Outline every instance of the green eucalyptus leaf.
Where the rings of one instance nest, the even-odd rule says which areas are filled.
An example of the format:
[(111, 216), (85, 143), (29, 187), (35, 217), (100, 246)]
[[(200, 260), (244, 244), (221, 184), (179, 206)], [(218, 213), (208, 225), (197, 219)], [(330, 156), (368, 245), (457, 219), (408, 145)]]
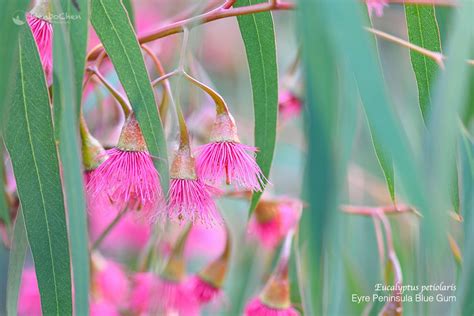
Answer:
[(79, 117), (87, 39), (88, 9), (88, 0), (77, 0), (76, 4), (80, 11), (68, 0), (57, 1), (53, 2), (53, 13), (58, 16), (63, 13), (67, 16), (74, 17), (74, 20), (57, 21), (53, 26), (54, 37), (53, 48), (54, 75), (53, 86), (53, 106), (59, 116), (55, 118), (58, 123), (55, 127), (63, 127), (55, 131), (59, 138), (59, 146), (60, 160), (62, 164), (62, 176), (68, 220), (69, 232), (69, 239), (71, 247), (72, 268), (74, 283), (74, 303), (76, 315), (87, 315), (89, 311), (89, 281), (90, 277), (86, 207), (84, 190), (79, 133)]
[[(411, 43), (432, 51), (441, 52), (441, 45), (440, 34), (438, 24), (436, 19), (435, 10), (433, 5), (418, 5), (406, 4), (405, 7), (406, 20), (409, 39)], [(410, 50), (410, 54), (412, 66), (416, 78), (418, 90), (419, 104), (421, 112), (425, 121), (428, 119), (429, 111), (432, 106), (432, 97), (433, 99), (432, 89), (433, 83), (439, 67), (435, 61), (420, 53)]]
[(119, 78), (130, 101), (151, 155), (155, 157), (154, 163), (160, 175), (163, 190), (167, 193), (169, 178), (168, 161), (166, 140), (161, 121), (157, 108), (155, 97), (137, 38), (130, 21), (127, 12), (120, 2), (115, 0), (92, 0), (92, 8), (91, 21), (94, 28), (102, 42), (117, 72)]
[[(276, 50), (275, 35), (272, 15), (269, 11), (257, 14), (253, 14), (244, 16), (238, 16), (238, 21), (241, 35), (245, 46), (252, 87), (255, 122), (254, 132), (255, 142), (255, 146), (259, 149), (256, 160), (266, 178), (270, 176), (270, 171), (275, 149), (278, 106), (278, 74), (276, 58)], [(234, 7), (253, 5), (258, 3), (267, 2), (266, 0), (238, 0), (234, 5)], [(263, 192), (255, 192), (252, 198), (250, 210), (251, 215)]]
[(58, 155), (54, 140), (54, 133), (49, 98), (44, 75), (35, 42), (29, 27), (24, 27), (21, 31), (18, 48), (18, 57), (19, 65), (16, 80), (16, 88), (9, 111), (9, 118), (5, 135), (6, 146), (12, 161), (19, 197), (23, 212), (29, 244), (32, 252), (41, 298), (43, 314), (48, 315), (72, 315), (71, 272), (64, 200), (61, 184)]

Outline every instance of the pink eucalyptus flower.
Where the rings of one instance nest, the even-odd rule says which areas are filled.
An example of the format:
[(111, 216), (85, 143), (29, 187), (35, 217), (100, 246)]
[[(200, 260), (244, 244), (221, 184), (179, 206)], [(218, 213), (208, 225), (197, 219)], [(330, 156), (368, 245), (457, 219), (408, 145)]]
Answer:
[(23, 270), (21, 283), (19, 291), (18, 310), (18, 316), (38, 316), (42, 315), (41, 302), (39, 290), (36, 276), (34, 268), (27, 268)]
[(372, 17), (373, 12), (375, 12), (376, 16), (381, 17), (383, 14), (384, 7), (388, 6), (388, 0), (366, 0), (367, 5), (370, 17), (371, 15)]
[(159, 277), (156, 286), (156, 297), (160, 298), (155, 301), (157, 305), (156, 307), (158, 312), (171, 313), (175, 313), (178, 315), (184, 315), (188, 316), (199, 315), (199, 305), (192, 293), (189, 283), (185, 280), (178, 281), (168, 280), (163, 277)]
[(52, 67), (53, 63), (52, 58), (52, 48), (53, 28), (50, 22), (45, 19), (45, 17), (37, 17), (36, 15), (28, 13), (26, 16), (29, 25), (31, 29), (38, 48), (39, 53), (40, 57), (46, 76), (48, 82), (51, 81)]
[(284, 122), (292, 118), (297, 116), (301, 113), (302, 107), (302, 103), (301, 99), (297, 97), (294, 93), (288, 90), (284, 90), (279, 93), (278, 103), (279, 101), (279, 113), (280, 117)]
[(279, 309), (270, 307), (266, 305), (258, 298), (254, 298), (246, 305), (245, 309), (244, 316), (300, 316), (299, 312), (290, 306), (290, 307)]
[(126, 122), (123, 128), (117, 148), (106, 151), (109, 158), (102, 163), (98, 168), (93, 171), (87, 189), (93, 199), (97, 198), (97, 202), (102, 202), (105, 194), (109, 199), (119, 211), (125, 208), (142, 213), (142, 217), (153, 218), (158, 208), (163, 202), (163, 198), (158, 173), (155, 168), (151, 157), (146, 148), (146, 145), (140, 130), (138, 123), (132, 114)]
[(249, 223), (248, 230), (249, 234), (256, 237), (266, 249), (272, 249), (277, 246), (290, 230), (296, 227), (300, 218), (303, 205), (301, 201), (287, 198), (283, 198), (278, 200), (263, 200), (259, 202)]
[(181, 221), (186, 220), (192, 222), (199, 222), (207, 226), (211, 226), (222, 221), (206, 184), (196, 175), (195, 168), (195, 162), (190, 152), (189, 146), (184, 146), (178, 150), (174, 159), (171, 169), (171, 180), (169, 192), (169, 198), (167, 210), (167, 215), (169, 218)]
[(237, 129), (233, 118), (227, 110), (223, 110), (222, 112), (218, 112), (214, 125), (211, 132), (210, 143), (202, 146), (198, 150), (197, 169), (200, 177), (208, 183), (215, 184), (225, 179), (227, 184), (233, 183), (238, 187), (254, 191), (261, 191), (265, 184), (266, 180), (255, 160), (255, 154), (257, 148), (241, 144), (237, 134)]

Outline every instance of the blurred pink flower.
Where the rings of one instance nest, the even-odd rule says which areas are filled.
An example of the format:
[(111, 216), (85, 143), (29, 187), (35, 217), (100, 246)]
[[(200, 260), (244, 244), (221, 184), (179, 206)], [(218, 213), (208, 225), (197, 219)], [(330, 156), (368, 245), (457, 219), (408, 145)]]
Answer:
[(237, 134), (237, 129), (233, 118), (227, 110), (218, 113), (211, 132), (210, 143), (202, 146), (198, 149), (197, 169), (200, 177), (206, 182), (211, 184), (215, 184), (225, 179), (227, 184), (233, 183), (238, 187), (245, 189), (256, 191), (261, 191), (266, 180), (255, 160), (255, 154), (257, 148), (241, 144)]
[(102, 301), (98, 302), (94, 302), (90, 304), (90, 316), (119, 316), (121, 315), (117, 308), (113, 303)]
[(188, 239), (185, 246), (185, 254), (187, 258), (192, 257), (198, 257), (210, 261), (216, 259), (223, 251), (225, 246), (226, 238), (225, 228), (222, 226), (216, 226), (210, 229), (206, 226), (196, 223), (192, 228)]
[(301, 99), (292, 92), (288, 90), (283, 90), (279, 92), (279, 96), (278, 100), (279, 104), (279, 113), (280, 117), (284, 122), (292, 118), (297, 116), (301, 113), (303, 105)]
[(39, 292), (37, 280), (34, 268), (27, 268), (23, 270), (21, 283), (19, 291), (18, 308), (18, 316), (38, 316), (42, 315), (40, 294)]
[(366, 0), (367, 5), (370, 17), (371, 15), (372, 17), (373, 12), (375, 12), (376, 16), (381, 17), (383, 14), (384, 7), (388, 6), (388, 0)]
[(45, 74), (48, 82), (51, 81), (53, 61), (52, 60), (52, 48), (53, 28), (50, 22), (42, 18), (40, 18), (32, 14), (28, 13), (26, 16), (29, 25), (31, 29), (38, 48), (39, 53)]
[(300, 315), (298, 311), (291, 307), (279, 309), (270, 307), (266, 305), (258, 298), (254, 298), (246, 305), (245, 309), (244, 316), (298, 316)]
[[(130, 210), (135, 211), (142, 217), (152, 219), (156, 213), (159, 206), (164, 204), (158, 173), (153, 164), (151, 157), (146, 148), (146, 145), (137, 122), (132, 114), (124, 125), (117, 148), (107, 151), (109, 158), (102, 163), (99, 167), (92, 172), (90, 181), (87, 186), (87, 190), (93, 200), (96, 198), (98, 203), (104, 201), (103, 196), (107, 196), (119, 211), (126, 207)], [(99, 207), (106, 207), (104, 204)]]
[(156, 297), (160, 300), (156, 300), (157, 306), (157, 311), (168, 313), (177, 313), (177, 315), (184, 315), (188, 316), (199, 315), (199, 305), (197, 301), (193, 296), (189, 284), (186, 280), (177, 281), (169, 280), (163, 277), (159, 277), (156, 286)]
[(189, 281), (192, 292), (194, 296), (200, 304), (204, 304), (216, 299), (223, 294), (221, 288), (213, 286), (213, 285), (206, 281), (200, 277), (202, 276), (197, 275), (192, 277)]
[(296, 227), (301, 215), (303, 205), (300, 200), (287, 198), (283, 198), (275, 200), (261, 200), (257, 206), (250, 220), (248, 228), (248, 233), (258, 239), (265, 248), (271, 249), (277, 246), (290, 230)]
[[(145, 246), (151, 234), (151, 226), (147, 223), (141, 221), (137, 221), (132, 213), (127, 213), (112, 230), (102, 242), (101, 247), (113, 250), (127, 250), (137, 252)], [(89, 214), (90, 222), (90, 231), (93, 241), (100, 236), (100, 235), (116, 217), (115, 213), (105, 212), (92, 212)]]
[(185, 280), (177, 281), (168, 280), (150, 272), (145, 273), (139, 273), (134, 276), (134, 286), (132, 292), (130, 303), (130, 309), (135, 313), (139, 315), (151, 315), (167, 313), (177, 313), (177, 315), (190, 316), (199, 315), (199, 306), (197, 302), (193, 297), (189, 285)]
[(110, 303), (115, 306), (122, 306), (128, 300), (129, 294), (129, 284), (127, 276), (124, 270), (118, 263), (95, 256), (93, 258), (93, 290), (94, 298), (98, 301), (104, 301)]

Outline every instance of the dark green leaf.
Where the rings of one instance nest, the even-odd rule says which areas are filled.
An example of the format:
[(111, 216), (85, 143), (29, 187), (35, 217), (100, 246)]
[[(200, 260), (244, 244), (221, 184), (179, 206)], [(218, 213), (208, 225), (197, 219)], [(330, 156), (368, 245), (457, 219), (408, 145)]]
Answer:
[(66, 13), (70, 16), (81, 17), (64, 23), (53, 23), (54, 33), (53, 53), (54, 59), (53, 106), (61, 116), (56, 119), (62, 127), (59, 131), (59, 141), (60, 157), (63, 168), (63, 184), (66, 201), (66, 208), (68, 212), (69, 239), (71, 247), (72, 268), (74, 283), (74, 299), (75, 311), (77, 315), (88, 315), (89, 279), (89, 265), (88, 242), (86, 207), (82, 171), (81, 154), (79, 148), (78, 122), (80, 107), (87, 38), (88, 0), (77, 0), (78, 12), (69, 0), (53, 1), (53, 12), (58, 16), (62, 13)]
[[(257, 157), (257, 162), (266, 178), (270, 177), (270, 171), (275, 149), (278, 106), (278, 75), (276, 59), (276, 48), (274, 28), (272, 14), (268, 12), (244, 16), (238, 16), (238, 20), (240, 31), (245, 47), (249, 67), (252, 86), (254, 108), (255, 124), (254, 133), (255, 141), (255, 145), (259, 150)], [(265, 0), (239, 0), (233, 5), (236, 7), (252, 5), (257, 3), (268, 2)], [(254, 210), (263, 192), (255, 192), (252, 198), (250, 213)]]
[[(432, 51), (441, 52), (441, 44), (439, 30), (435, 14), (434, 6), (430, 5), (417, 5), (405, 4), (406, 21), (408, 30), (409, 41), (414, 44)], [(411, 62), (415, 75), (418, 88), (419, 104), (424, 120), (428, 120), (429, 110), (432, 106), (432, 85), (439, 67), (436, 62), (424, 55), (410, 49)]]
[(0, 0), (0, 27), (2, 34), (0, 38), (0, 73), (2, 74), (3, 78), (0, 84), (0, 135), (2, 132), (2, 127), (6, 117), (4, 111), (10, 103), (10, 99), (12, 95), (14, 87), (14, 78), (16, 75), (18, 65), (17, 56), (17, 49), (18, 33), (21, 28), (22, 23), (26, 23), (25, 11), (30, 1), (26, 0), (18, 0), (14, 1), (6, 0)]
[(167, 150), (166, 141), (161, 121), (158, 112), (156, 102), (141, 50), (132, 26), (128, 18), (127, 13), (121, 3), (115, 0), (92, 0), (92, 10), (91, 21), (109, 56), (116, 69), (119, 78), (128, 96), (145, 139), (150, 154), (155, 157), (155, 165), (161, 177), (161, 183), (165, 193), (168, 188), (169, 176)]
[(41, 298), (43, 314), (48, 315), (72, 315), (71, 279), (70, 268), (69, 249), (65, 214), (64, 201), (61, 184), (57, 151), (54, 141), (53, 126), (49, 98), (44, 75), (35, 42), (29, 27), (23, 27), (19, 41), (19, 68), (16, 80), (16, 88), (11, 106), (9, 110), (9, 119), (5, 135), (6, 145), (11, 157), (19, 196), (25, 221), (28, 239), (32, 251)]
[(23, 211), (19, 208), (13, 234), (12, 243), (10, 254), (8, 269), (7, 294), (7, 316), (17, 316), (17, 307), (18, 303), (19, 289), (21, 282), (22, 272), (27, 249), (28, 245), (23, 214)]

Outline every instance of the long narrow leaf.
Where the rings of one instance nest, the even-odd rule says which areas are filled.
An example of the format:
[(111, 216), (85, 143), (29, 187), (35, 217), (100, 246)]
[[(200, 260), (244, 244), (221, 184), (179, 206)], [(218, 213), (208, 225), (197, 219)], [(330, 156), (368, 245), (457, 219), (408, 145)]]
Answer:
[(71, 248), (72, 269), (74, 282), (74, 303), (76, 315), (88, 315), (89, 279), (89, 266), (88, 243), (86, 208), (83, 182), (81, 156), (79, 148), (78, 121), (82, 91), (82, 81), (84, 69), (88, 18), (88, 0), (78, 0), (77, 4), (81, 11), (76, 9), (69, 0), (54, 1), (53, 11), (58, 17), (62, 12), (77, 18), (71, 23), (54, 23), (53, 64), (54, 73), (53, 92), (53, 105), (55, 109), (59, 109), (60, 117), (55, 119), (59, 122), (59, 140), (60, 158), (62, 165), (63, 184), (68, 217), (69, 237)]
[[(441, 46), (440, 35), (435, 13), (434, 6), (430, 5), (413, 5), (405, 4), (405, 11), (409, 39), (411, 43), (435, 52), (441, 52)], [(418, 89), (419, 105), (425, 122), (428, 118), (429, 111), (432, 106), (432, 86), (439, 67), (436, 62), (426, 56), (412, 50), (410, 50), (411, 63), (414, 71), (417, 83)]]
[(167, 192), (169, 178), (167, 148), (165, 136), (148, 74), (145, 65), (143, 56), (135, 34), (125, 9), (119, 1), (113, 0), (92, 0), (92, 8), (91, 21), (106, 50), (110, 57), (130, 101), (140, 126), (150, 154), (157, 158), (154, 161), (157, 169), (160, 174), (163, 190)]
[(59, 171), (58, 155), (54, 141), (54, 136), (50, 104), (44, 75), (35, 42), (29, 27), (23, 27), (19, 42), (19, 69), (16, 79), (16, 88), (12, 103), (9, 109), (9, 120), (5, 135), (6, 144), (11, 157), (20, 201), (23, 211), (29, 243), (32, 251), (41, 298), (43, 314), (48, 315), (70, 315), (72, 311), (71, 283), (69, 249), (63, 196)]
[[(278, 106), (278, 75), (276, 59), (276, 50), (275, 35), (272, 14), (269, 12), (245, 16), (239, 16), (238, 20), (240, 31), (245, 47), (249, 67), (252, 86), (254, 110), (255, 122), (254, 134), (255, 140), (255, 145), (259, 150), (257, 157), (257, 162), (266, 178), (270, 177), (270, 171), (275, 149)], [(236, 2), (235, 7), (251, 5), (267, 1), (265, 0), (240, 0)], [(260, 199), (262, 192), (255, 192), (252, 198), (250, 212), (252, 212)]]
[(7, 295), (7, 316), (17, 316), (17, 309), (19, 293), (19, 289), (21, 282), (22, 272), (28, 244), (25, 227), (23, 211), (19, 208), (13, 235), (8, 268)]

